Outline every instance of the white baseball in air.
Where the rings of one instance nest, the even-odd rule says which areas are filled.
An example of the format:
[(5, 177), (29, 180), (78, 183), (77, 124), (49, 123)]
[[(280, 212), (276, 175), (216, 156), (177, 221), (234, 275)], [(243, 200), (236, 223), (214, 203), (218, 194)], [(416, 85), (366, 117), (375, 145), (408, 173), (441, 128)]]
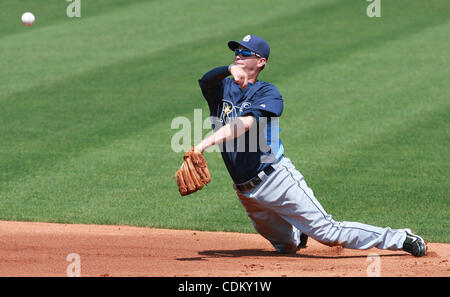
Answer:
[(25, 26), (30, 26), (34, 24), (35, 20), (35, 16), (30, 12), (25, 12), (22, 16), (21, 18), (22, 22)]

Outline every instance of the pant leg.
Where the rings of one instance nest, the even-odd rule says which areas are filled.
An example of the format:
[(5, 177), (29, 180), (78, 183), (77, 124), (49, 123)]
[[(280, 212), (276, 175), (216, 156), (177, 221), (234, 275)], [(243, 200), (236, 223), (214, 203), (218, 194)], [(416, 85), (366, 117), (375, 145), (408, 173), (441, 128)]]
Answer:
[(295, 252), (300, 241), (300, 231), (289, 223), (279, 215), (273, 211), (263, 207), (255, 200), (238, 193), (238, 196), (248, 215), (251, 220), (256, 231), (270, 242), (276, 250), (277, 252), (284, 253), (290, 253)]
[(270, 209), (278, 214), (286, 221), (312, 238), (324, 244), (331, 246), (336, 245), (340, 245), (347, 248), (358, 249), (366, 249), (374, 247), (385, 249), (397, 250), (401, 249), (406, 236), (404, 229), (394, 230), (388, 227), (384, 228), (369, 225), (357, 222), (338, 222), (333, 220), (331, 215), (326, 212), (315, 197), (313, 192), (307, 185), (301, 173), (296, 170), (288, 158), (284, 158), (277, 167), (276, 171), (269, 176), (258, 189), (248, 195), (257, 200), (264, 208)]

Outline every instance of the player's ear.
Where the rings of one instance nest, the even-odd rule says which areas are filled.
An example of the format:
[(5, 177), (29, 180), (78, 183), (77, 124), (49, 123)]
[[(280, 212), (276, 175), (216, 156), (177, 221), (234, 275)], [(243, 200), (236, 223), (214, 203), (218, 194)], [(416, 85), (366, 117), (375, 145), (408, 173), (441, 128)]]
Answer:
[(266, 58), (260, 58), (257, 65), (262, 71), (262, 69), (266, 64), (267, 61)]

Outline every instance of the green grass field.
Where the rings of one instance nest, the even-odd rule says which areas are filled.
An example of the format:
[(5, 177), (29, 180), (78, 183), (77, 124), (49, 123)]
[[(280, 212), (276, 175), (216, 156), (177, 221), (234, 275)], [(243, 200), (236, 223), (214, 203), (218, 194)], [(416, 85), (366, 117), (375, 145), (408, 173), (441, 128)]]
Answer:
[[(155, 1), (81, 0), (81, 18), (67, 18), (66, 13), (67, 2), (63, 0), (0, 0), (0, 219), (8, 220), (106, 224), (121, 224), (167, 228), (255, 232), (232, 188), (232, 182), (218, 153), (205, 154), (211, 168), (212, 181), (204, 190), (183, 198), (179, 196), (173, 174), (180, 165), (182, 154), (171, 151), (171, 138), (178, 131), (171, 129), (172, 118), (183, 116), (193, 120), (195, 108), (201, 108), (205, 119), (209, 113), (196, 81), (209, 69), (231, 63), (235, 59), (225, 43), (249, 34), (261, 35), (272, 47), (271, 59), (259, 79), (274, 83), (283, 95), (285, 107), (280, 123), (282, 128), (281, 136), (287, 155), (301, 172), (325, 208), (336, 220), (355, 221), (395, 228), (410, 227), (430, 242), (450, 242), (449, 182), (450, 162), (450, 54), (450, 2), (442, 0), (382, 1), (381, 18), (369, 18), (366, 14), (367, 1), (342, 0), (268, 1)], [(23, 26), (19, 18), (24, 11), (33, 11), (37, 22), (31, 27)]]

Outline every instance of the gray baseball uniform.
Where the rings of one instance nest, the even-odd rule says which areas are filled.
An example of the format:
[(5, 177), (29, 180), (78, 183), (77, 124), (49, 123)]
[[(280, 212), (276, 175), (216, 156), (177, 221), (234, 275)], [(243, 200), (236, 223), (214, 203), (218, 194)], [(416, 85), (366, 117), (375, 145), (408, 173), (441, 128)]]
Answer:
[(236, 191), (240, 200), (245, 208), (254, 225), (255, 229), (264, 237), (270, 241), (278, 252), (294, 252), (300, 243), (300, 233), (302, 232), (314, 239), (329, 246), (340, 245), (344, 247), (355, 249), (366, 249), (374, 247), (382, 249), (401, 250), (406, 236), (405, 230), (401, 229), (382, 228), (355, 222), (338, 222), (333, 220), (331, 215), (326, 212), (314, 195), (313, 191), (308, 187), (302, 174), (294, 167), (289, 158), (283, 157), (276, 163), (271, 165), (275, 170), (268, 176), (263, 172), (258, 175), (262, 181), (257, 187), (248, 192)]

